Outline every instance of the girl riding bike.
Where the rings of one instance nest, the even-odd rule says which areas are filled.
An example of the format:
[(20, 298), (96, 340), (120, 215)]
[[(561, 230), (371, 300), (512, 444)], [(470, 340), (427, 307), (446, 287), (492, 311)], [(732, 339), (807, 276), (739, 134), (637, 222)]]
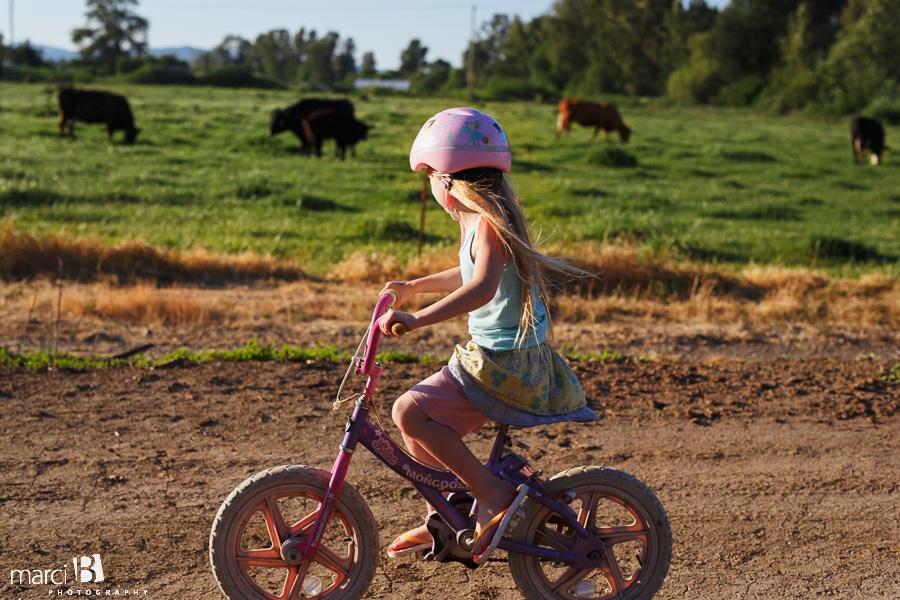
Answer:
[[(547, 272), (581, 273), (574, 268), (540, 253), (532, 244), (522, 207), (504, 175), (510, 171), (511, 159), (508, 137), (494, 118), (471, 108), (454, 108), (440, 112), (424, 123), (410, 151), (410, 167), (415, 171), (427, 169), (434, 198), (461, 227), (460, 266), (406, 283), (388, 282), (381, 293), (396, 293), (395, 309), (418, 293), (449, 293), (442, 300), (413, 313), (391, 310), (378, 320), (378, 327), (388, 336), (397, 324), (410, 331), (468, 313), (471, 342), (455, 348), (450, 364), (412, 388), (396, 400), (391, 413), (411, 454), (424, 463), (449, 469), (468, 486), (477, 503), (474, 561), (481, 565), (494, 551), (527, 492), (527, 487), (518, 489), (490, 473), (463, 442), (464, 435), (480, 429), (488, 420), (523, 427), (566, 421), (589, 421), (599, 418), (586, 405), (582, 388), (568, 364), (545, 342), (551, 319), (547, 307)], [(431, 548), (432, 537), (425, 524), (398, 537), (387, 550), (391, 558)]]
[[(598, 418), (585, 404), (583, 390), (567, 364), (544, 342), (550, 324), (542, 270), (575, 270), (536, 251), (530, 243), (522, 210), (502, 174), (509, 171), (510, 157), (507, 136), (493, 118), (472, 109), (449, 109), (428, 120), (417, 138), (410, 156), (413, 170), (428, 169), (435, 198), (461, 225), (460, 267), (407, 283), (388, 282), (377, 301), (366, 333), (338, 390), (333, 409), (353, 404), (330, 470), (299, 464), (270, 467), (244, 480), (223, 500), (210, 531), (209, 553), (212, 572), (223, 594), (231, 600), (359, 600), (367, 591), (377, 571), (380, 543), (377, 523), (364, 497), (347, 479), (356, 450), (363, 447), (420, 494), (430, 509), (424, 525), (399, 537), (389, 548), (390, 557), (420, 551), (436, 562), (457, 562), (475, 569), (497, 548), (508, 552), (510, 574), (526, 600), (650, 600), (664, 583), (672, 553), (672, 532), (664, 508), (650, 489), (628, 473), (600, 466), (571, 467), (547, 479), (513, 448), (527, 446), (509, 436), (510, 424), (518, 426)], [(381, 424), (375, 401), (377, 385), (386, 367), (376, 360), (382, 334), (396, 335), (468, 312), (472, 339), (465, 347), (457, 346), (450, 364), (399, 398), (392, 412), (412, 455), (404, 451)], [(489, 418), (501, 422), (485, 466), (480, 463), (461, 440), (468, 432), (478, 430)], [(421, 292), (447, 292), (445, 299), (414, 313), (388, 310)], [(342, 390), (353, 372), (365, 378), (363, 390), (343, 399)], [(303, 436), (291, 433), (283, 443), (304, 447)]]

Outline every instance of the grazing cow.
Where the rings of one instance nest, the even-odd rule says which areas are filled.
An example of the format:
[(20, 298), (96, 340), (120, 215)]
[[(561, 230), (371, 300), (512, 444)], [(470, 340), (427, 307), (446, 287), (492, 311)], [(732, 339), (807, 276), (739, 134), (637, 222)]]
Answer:
[(588, 127), (594, 126), (594, 137), (602, 127), (604, 135), (608, 139), (609, 132), (614, 130), (618, 132), (623, 143), (627, 143), (630, 135), (631, 130), (625, 126), (615, 106), (611, 104), (586, 102), (568, 98), (563, 98), (559, 103), (559, 108), (557, 126), (557, 138), (564, 130), (568, 136), (572, 121)]
[(140, 130), (135, 128), (133, 116), (127, 100), (122, 96), (107, 92), (91, 90), (77, 90), (69, 88), (59, 89), (58, 98), (58, 107), (60, 120), (59, 127), (60, 137), (65, 137), (65, 128), (68, 127), (70, 137), (74, 138), (74, 121), (78, 120), (87, 123), (105, 123), (110, 141), (115, 130), (125, 130), (125, 143), (133, 144)]
[(860, 160), (865, 161), (865, 150), (871, 151), (870, 163), (874, 165), (878, 165), (880, 161), (884, 145), (884, 131), (881, 125), (878, 121), (863, 117), (856, 117), (851, 122), (850, 129), (854, 153), (854, 164), (859, 164)]
[(352, 153), (355, 158), (355, 144), (360, 141), (366, 139), (370, 126), (358, 121), (353, 117), (330, 110), (325, 109), (312, 112), (302, 119), (303, 133), (309, 144), (313, 146), (317, 157), (321, 157), (321, 147), (324, 140), (334, 137), (336, 144), (336, 155), (343, 161), (345, 157), (346, 148), (350, 147)]
[(308, 154), (313, 146), (313, 142), (307, 139), (303, 124), (303, 120), (310, 114), (317, 111), (328, 110), (352, 119), (354, 115), (354, 109), (352, 103), (347, 99), (335, 100), (308, 98), (283, 110), (277, 109), (270, 114), (270, 137), (285, 131), (292, 131), (299, 139), (301, 143), (301, 154)]

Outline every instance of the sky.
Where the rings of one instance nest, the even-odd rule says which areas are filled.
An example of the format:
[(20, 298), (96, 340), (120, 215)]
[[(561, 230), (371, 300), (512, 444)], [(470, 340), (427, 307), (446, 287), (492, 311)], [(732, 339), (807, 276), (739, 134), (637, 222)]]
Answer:
[[(518, 15), (525, 22), (550, 11), (552, 0), (479, 0), (472, 2), (432, 0), (142, 0), (133, 11), (149, 20), (149, 44), (151, 48), (190, 46), (207, 50), (219, 44), (226, 35), (232, 34), (253, 40), (260, 34), (275, 29), (286, 29), (293, 35), (302, 27), (323, 34), (335, 30), (342, 39), (353, 38), (358, 62), (365, 52), (374, 52), (378, 70), (397, 69), (401, 53), (413, 38), (429, 49), (425, 60), (432, 61), (441, 58), (455, 66), (460, 66), (462, 54), (470, 38), (473, 5), (478, 28), (494, 14)], [(84, 0), (0, 0), (0, 30), (8, 44), (10, 23), (9, 6), (13, 6), (14, 40), (77, 51), (71, 39), (71, 30), (86, 25)], [(707, 0), (710, 5), (724, 6), (729, 0)]]

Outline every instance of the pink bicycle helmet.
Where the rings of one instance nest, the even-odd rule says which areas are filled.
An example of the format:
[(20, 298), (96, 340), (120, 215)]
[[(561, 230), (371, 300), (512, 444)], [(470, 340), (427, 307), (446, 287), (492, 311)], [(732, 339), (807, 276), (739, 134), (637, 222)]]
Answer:
[(477, 167), (494, 167), (508, 174), (511, 166), (511, 157), (509, 143), (505, 133), (497, 121), (489, 115), (472, 108), (452, 108), (440, 112), (431, 118), (423, 125), (412, 146), (410, 153), (410, 166), (413, 171), (418, 171), (427, 166), (437, 171), (445, 173), (453, 173)]

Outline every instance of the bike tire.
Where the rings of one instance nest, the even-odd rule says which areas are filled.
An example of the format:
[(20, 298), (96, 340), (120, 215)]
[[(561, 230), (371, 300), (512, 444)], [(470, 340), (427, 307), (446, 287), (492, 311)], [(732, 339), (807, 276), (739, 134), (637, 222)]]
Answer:
[[(292, 536), (302, 537), (302, 530), (311, 528), (328, 488), (331, 473), (313, 467), (293, 465), (271, 468), (252, 476), (235, 488), (222, 504), (211, 527), (209, 553), (213, 574), (223, 594), (231, 600), (275, 600), (292, 598), (312, 598), (332, 600), (358, 600), (372, 582), (379, 559), (379, 542), (377, 524), (369, 508), (357, 490), (347, 483), (342, 486), (316, 557), (291, 566), (280, 555), (281, 544)], [(309, 584), (313, 593), (302, 591), (303, 584), (315, 577), (320, 580), (321, 590), (315, 593), (315, 582)]]
[[(650, 600), (662, 585), (668, 572), (672, 554), (672, 536), (670, 523), (663, 507), (653, 492), (637, 479), (627, 473), (604, 467), (589, 466), (574, 468), (556, 475), (545, 484), (552, 493), (573, 492), (575, 499), (571, 506), (579, 516), (579, 522), (610, 545), (600, 568), (579, 571), (564, 565), (521, 554), (510, 553), (509, 562), (511, 573), (518, 588), (527, 600), (568, 600), (593, 599)], [(564, 550), (569, 539), (574, 543), (574, 537), (556, 514), (530, 499), (526, 505), (525, 514), (511, 536), (515, 542)], [(628, 551), (637, 551), (636, 558), (629, 558)]]

